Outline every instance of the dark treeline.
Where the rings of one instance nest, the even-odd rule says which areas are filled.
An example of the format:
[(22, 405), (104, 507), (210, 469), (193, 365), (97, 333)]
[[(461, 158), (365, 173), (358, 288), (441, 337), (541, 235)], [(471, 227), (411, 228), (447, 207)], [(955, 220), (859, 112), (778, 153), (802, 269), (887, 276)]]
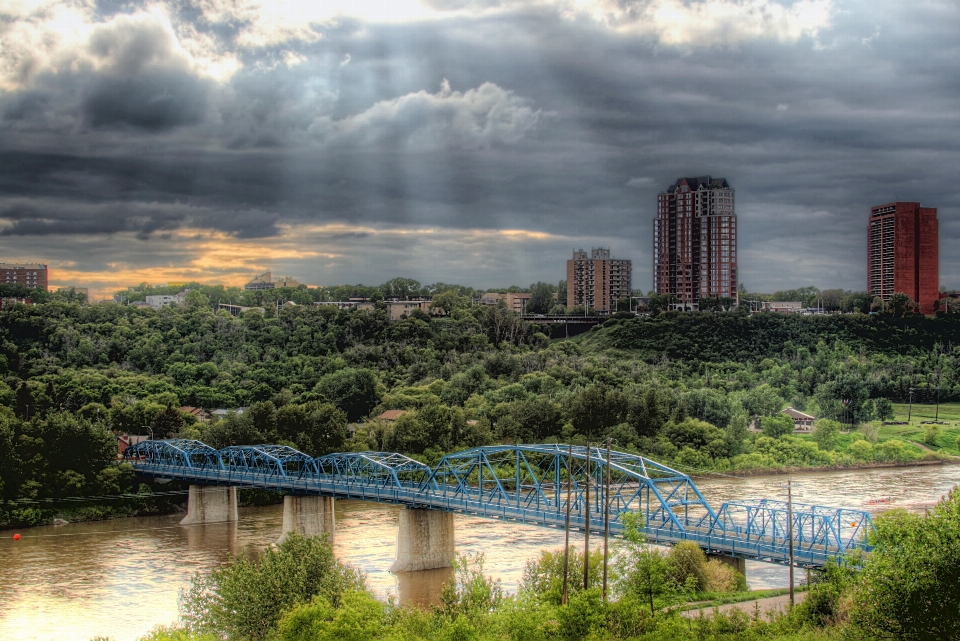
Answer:
[[(329, 306), (292, 306), (272, 316), (249, 310), (237, 319), (199, 300), (155, 311), (114, 304), (88, 306), (56, 299), (34, 306), (15, 305), (0, 312), (0, 491), (4, 499), (42, 499), (134, 491), (132, 474), (113, 464), (113, 434), (121, 432), (201, 439), (217, 447), (268, 442), (287, 443), (314, 456), (338, 450), (397, 450), (430, 462), (453, 449), (500, 442), (588, 442), (612, 437), (618, 449), (641, 452), (687, 469), (750, 469), (774, 466), (843, 464), (917, 457), (897, 442), (863, 443), (848, 451), (836, 449), (837, 422), (853, 425), (891, 416), (890, 400), (901, 400), (912, 387), (915, 401), (930, 400), (938, 387), (943, 401), (960, 399), (958, 321), (952, 318), (866, 316), (804, 317), (728, 313), (664, 314), (648, 318), (613, 318), (580, 339), (550, 342), (542, 326), (528, 323), (501, 307), (472, 306), (469, 298), (452, 294), (438, 318), (417, 311), (402, 321), (390, 322), (384, 309), (341, 311)], [(829, 420), (813, 442), (791, 436), (791, 424), (778, 414), (786, 404)], [(198, 422), (180, 406), (247, 410), (213, 422)], [(406, 410), (395, 422), (376, 418), (387, 409)], [(763, 434), (747, 431), (751, 421), (763, 426)]]

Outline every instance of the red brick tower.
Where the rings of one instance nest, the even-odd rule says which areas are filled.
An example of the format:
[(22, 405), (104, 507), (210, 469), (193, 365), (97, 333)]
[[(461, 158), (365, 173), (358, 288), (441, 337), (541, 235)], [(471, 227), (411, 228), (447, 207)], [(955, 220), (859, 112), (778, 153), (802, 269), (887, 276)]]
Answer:
[(887, 301), (895, 293), (904, 293), (918, 303), (923, 313), (930, 314), (934, 312), (934, 303), (939, 298), (939, 249), (937, 208), (923, 208), (917, 202), (896, 202), (872, 208), (868, 228), (868, 292)]

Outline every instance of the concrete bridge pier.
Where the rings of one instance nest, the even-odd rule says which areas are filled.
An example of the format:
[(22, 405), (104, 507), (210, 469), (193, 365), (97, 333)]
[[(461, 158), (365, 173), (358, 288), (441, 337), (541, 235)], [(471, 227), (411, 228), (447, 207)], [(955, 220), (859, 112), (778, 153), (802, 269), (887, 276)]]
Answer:
[(746, 577), (746, 562), (744, 558), (737, 557), (720, 554), (711, 554), (709, 553), (706, 555), (708, 559), (716, 559), (729, 566)]
[(395, 573), (416, 571), (452, 567), (454, 556), (454, 518), (452, 513), (435, 510), (403, 508), (399, 514), (396, 560), (389, 570)]
[(282, 524), (282, 534), (275, 544), (279, 545), (284, 542), (289, 534), (294, 533), (304, 537), (327, 534), (332, 545), (335, 534), (335, 514), (334, 499), (330, 497), (285, 495)]
[(220, 522), (238, 521), (237, 499), (236, 488), (220, 486), (204, 486), (190, 485), (189, 489), (187, 515), (181, 520), (180, 525), (189, 525)]

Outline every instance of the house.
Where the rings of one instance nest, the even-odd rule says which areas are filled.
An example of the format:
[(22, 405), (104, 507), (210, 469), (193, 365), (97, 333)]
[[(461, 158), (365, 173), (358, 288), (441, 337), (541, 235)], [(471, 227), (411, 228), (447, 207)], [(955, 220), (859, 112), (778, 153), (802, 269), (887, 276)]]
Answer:
[(812, 431), (816, 418), (812, 416), (799, 411), (791, 407), (789, 407), (780, 412), (790, 417), (794, 422), (794, 430), (796, 431), (807, 432)]
[(118, 451), (117, 456), (117, 460), (122, 460), (125, 450), (130, 447), (144, 441), (149, 440), (149, 435), (131, 435), (123, 433), (117, 436)]
[(211, 414), (202, 408), (187, 406), (183, 406), (179, 408), (180, 412), (194, 416), (201, 422), (209, 422), (211, 419)]
[(395, 410), (388, 410), (384, 412), (376, 418), (388, 424), (392, 423), (405, 413), (405, 410)]

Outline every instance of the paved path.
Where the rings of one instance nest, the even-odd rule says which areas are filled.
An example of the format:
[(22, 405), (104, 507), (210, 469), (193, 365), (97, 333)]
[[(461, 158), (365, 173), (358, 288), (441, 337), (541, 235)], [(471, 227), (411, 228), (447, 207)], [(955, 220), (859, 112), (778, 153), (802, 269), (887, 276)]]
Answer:
[[(689, 618), (698, 618), (702, 612), (707, 616), (711, 616), (715, 610), (721, 613), (728, 613), (735, 609), (739, 609), (749, 616), (753, 615), (758, 604), (761, 616), (774, 611), (786, 612), (789, 607), (789, 594), (718, 606), (684, 611), (682, 615)], [(795, 594), (796, 604), (802, 602), (807, 596), (807, 592), (799, 592)]]

